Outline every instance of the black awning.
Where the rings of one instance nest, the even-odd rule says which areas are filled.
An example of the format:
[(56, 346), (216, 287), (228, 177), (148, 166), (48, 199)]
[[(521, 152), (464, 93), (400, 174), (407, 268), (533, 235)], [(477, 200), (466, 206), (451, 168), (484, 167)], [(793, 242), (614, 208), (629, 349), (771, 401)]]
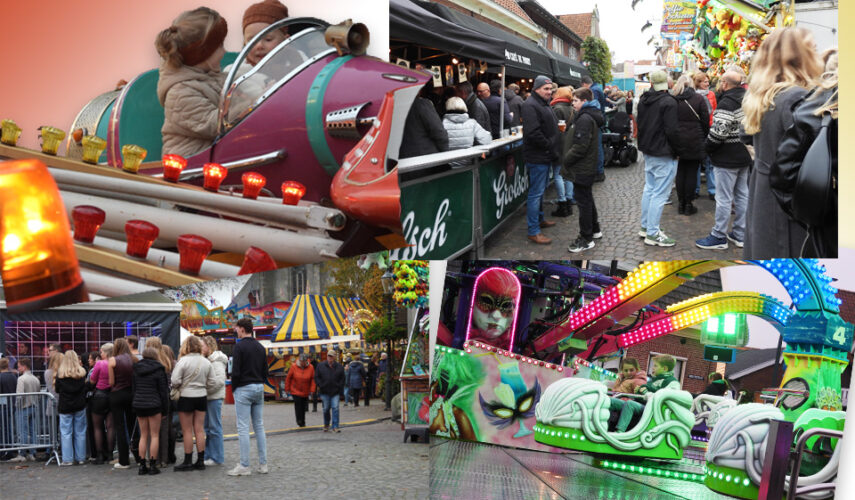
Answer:
[(559, 85), (571, 85), (578, 88), (581, 84), (581, 77), (589, 74), (587, 68), (579, 62), (562, 55), (552, 52), (542, 48), (543, 51), (547, 53), (550, 58), (552, 64), (554, 79)]
[(440, 17), (409, 0), (390, 0), (390, 38), (412, 42), (463, 57), (484, 61), (489, 64), (500, 65), (504, 60), (505, 42), (488, 36)]
[(504, 64), (509, 75), (531, 78), (541, 75), (552, 76), (553, 70), (550, 59), (535, 42), (518, 37), (504, 30), (442, 5), (428, 2), (418, 2), (418, 4), (436, 15), (457, 25), (463, 26), (483, 34), (491, 38), (505, 42), (504, 60), (498, 64)]

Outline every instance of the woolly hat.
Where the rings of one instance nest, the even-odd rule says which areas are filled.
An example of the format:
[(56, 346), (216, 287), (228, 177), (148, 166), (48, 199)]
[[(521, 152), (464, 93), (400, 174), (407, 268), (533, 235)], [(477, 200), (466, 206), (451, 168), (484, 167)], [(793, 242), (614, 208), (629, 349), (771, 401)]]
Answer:
[(552, 83), (551, 79), (543, 75), (540, 75), (535, 78), (532, 88), (532, 91), (536, 90), (545, 85), (551, 85)]
[(255, 23), (264, 23), (271, 24), (288, 17), (288, 11), (287, 7), (277, 0), (264, 0), (264, 1), (256, 3), (247, 8), (243, 15), (242, 28), (244, 31), (248, 25)]

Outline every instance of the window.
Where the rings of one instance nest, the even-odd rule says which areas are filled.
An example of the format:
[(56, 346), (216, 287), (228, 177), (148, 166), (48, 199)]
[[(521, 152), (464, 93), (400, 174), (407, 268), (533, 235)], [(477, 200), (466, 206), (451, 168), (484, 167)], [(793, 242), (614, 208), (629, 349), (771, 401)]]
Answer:
[(296, 297), (306, 293), (306, 270), (303, 266), (299, 268), (294, 270), (292, 274), (291, 282), (292, 286), (292, 297)]
[[(679, 381), (682, 389), (684, 382), (684, 375), (687, 358), (679, 357), (671, 355), (675, 360), (675, 367), (673, 372), (676, 379)], [(648, 377), (652, 377), (653, 364), (652, 357), (666, 353), (650, 352), (648, 357), (647, 372)]]
[(571, 46), (570, 49), (570, 55), (569, 57), (574, 60), (578, 61), (578, 54), (577, 49), (575, 46)]
[(553, 35), (552, 39), (553, 41), (553, 45), (552, 50), (558, 53), (563, 55), (563, 40), (559, 38), (558, 38)]

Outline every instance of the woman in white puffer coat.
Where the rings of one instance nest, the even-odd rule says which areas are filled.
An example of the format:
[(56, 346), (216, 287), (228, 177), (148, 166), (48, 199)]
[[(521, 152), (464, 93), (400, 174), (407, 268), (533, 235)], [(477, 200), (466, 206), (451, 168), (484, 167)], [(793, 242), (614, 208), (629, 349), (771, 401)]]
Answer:
[[(449, 143), (449, 150), (465, 149), (471, 147), (476, 143), (480, 145), (488, 144), (492, 141), (492, 137), (491, 133), (478, 124), (476, 120), (469, 117), (465, 102), (460, 97), (450, 97), (446, 103), (446, 113), (443, 118), (443, 126), (448, 133)], [(452, 166), (468, 165), (471, 161), (463, 160), (465, 161), (451, 162)]]

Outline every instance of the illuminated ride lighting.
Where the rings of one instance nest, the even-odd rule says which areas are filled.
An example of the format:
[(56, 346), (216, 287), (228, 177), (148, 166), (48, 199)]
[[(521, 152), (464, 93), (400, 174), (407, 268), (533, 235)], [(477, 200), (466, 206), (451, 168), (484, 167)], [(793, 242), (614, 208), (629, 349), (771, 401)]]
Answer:
[(166, 154), (162, 156), (163, 175), (163, 179), (170, 182), (178, 182), (180, 175), (186, 166), (188, 161), (180, 155), (172, 154)]
[(180, 272), (194, 276), (198, 275), (203, 262), (211, 252), (213, 246), (211, 241), (201, 236), (190, 234), (179, 235), (177, 242), (180, 258), (179, 268)]
[(37, 160), (21, 160), (0, 163), (0, 270), (8, 311), (12, 314), (89, 300), (81, 277), (67, 216), (57, 186), (44, 164)]
[(79, 205), (72, 208), (72, 218), (74, 229), (73, 237), (75, 241), (88, 244), (92, 243), (97, 232), (105, 220), (105, 212), (98, 207), (87, 205)]
[(132, 173), (137, 173), (140, 165), (147, 155), (147, 150), (141, 146), (130, 144), (125, 144), (121, 149), (123, 160), (123, 170)]
[(516, 323), (520, 307), (520, 300), (522, 288), (518, 278), (514, 273), (507, 269), (498, 267), (492, 267), (483, 271), (477, 276), (472, 289), (473, 291), (470, 303), (470, 307), (466, 331), (465, 341), (468, 342), (470, 337), (472, 321), (472, 317), (474, 312), (476, 296), (475, 291), (478, 290), (478, 285), (483, 276), (488, 272), (495, 271), (508, 274), (516, 283), (516, 295), (514, 299), (514, 304), (513, 315), (510, 326), (511, 331), (510, 336), (510, 341), (507, 349), (513, 349), (513, 344), (516, 331)]
[(464, 352), (471, 354), (473, 348), (480, 349), (490, 352), (494, 352), (498, 355), (532, 365), (563, 372), (565, 367), (559, 364), (555, 364), (524, 356), (492, 345), (477, 341), (465, 341), (463, 345), (463, 350), (458, 351), (457, 349), (437, 345), (436, 348), (442, 352), (459, 352), (462, 356)]
[(304, 195), (306, 191), (306, 187), (302, 184), (296, 181), (287, 181), (282, 183), (281, 187), (283, 204), (288, 205), (297, 205)]
[(603, 460), (599, 462), (601, 468), (625, 471), (653, 476), (657, 476), (701, 483), (704, 481), (704, 474), (696, 474), (696, 473), (665, 469), (610, 460)]
[(263, 175), (256, 172), (247, 172), (242, 175), (243, 192), (242, 197), (249, 199), (257, 199), (258, 196), (261, 190), (266, 184), (266, 179)]
[(152, 244), (157, 238), (159, 234), (159, 228), (153, 224), (146, 221), (138, 220), (128, 220), (125, 225), (125, 230), (127, 238), (127, 248), (126, 252), (129, 256), (145, 259)]
[(227, 169), (221, 165), (216, 163), (206, 163), (203, 167), (204, 181), (203, 188), (208, 191), (217, 192), (222, 182), (228, 173)]
[(252, 245), (245, 253), (243, 262), (241, 267), (237, 274), (239, 275), (252, 274), (259, 272), (274, 270), (278, 268), (277, 264), (271, 256), (263, 250)]

